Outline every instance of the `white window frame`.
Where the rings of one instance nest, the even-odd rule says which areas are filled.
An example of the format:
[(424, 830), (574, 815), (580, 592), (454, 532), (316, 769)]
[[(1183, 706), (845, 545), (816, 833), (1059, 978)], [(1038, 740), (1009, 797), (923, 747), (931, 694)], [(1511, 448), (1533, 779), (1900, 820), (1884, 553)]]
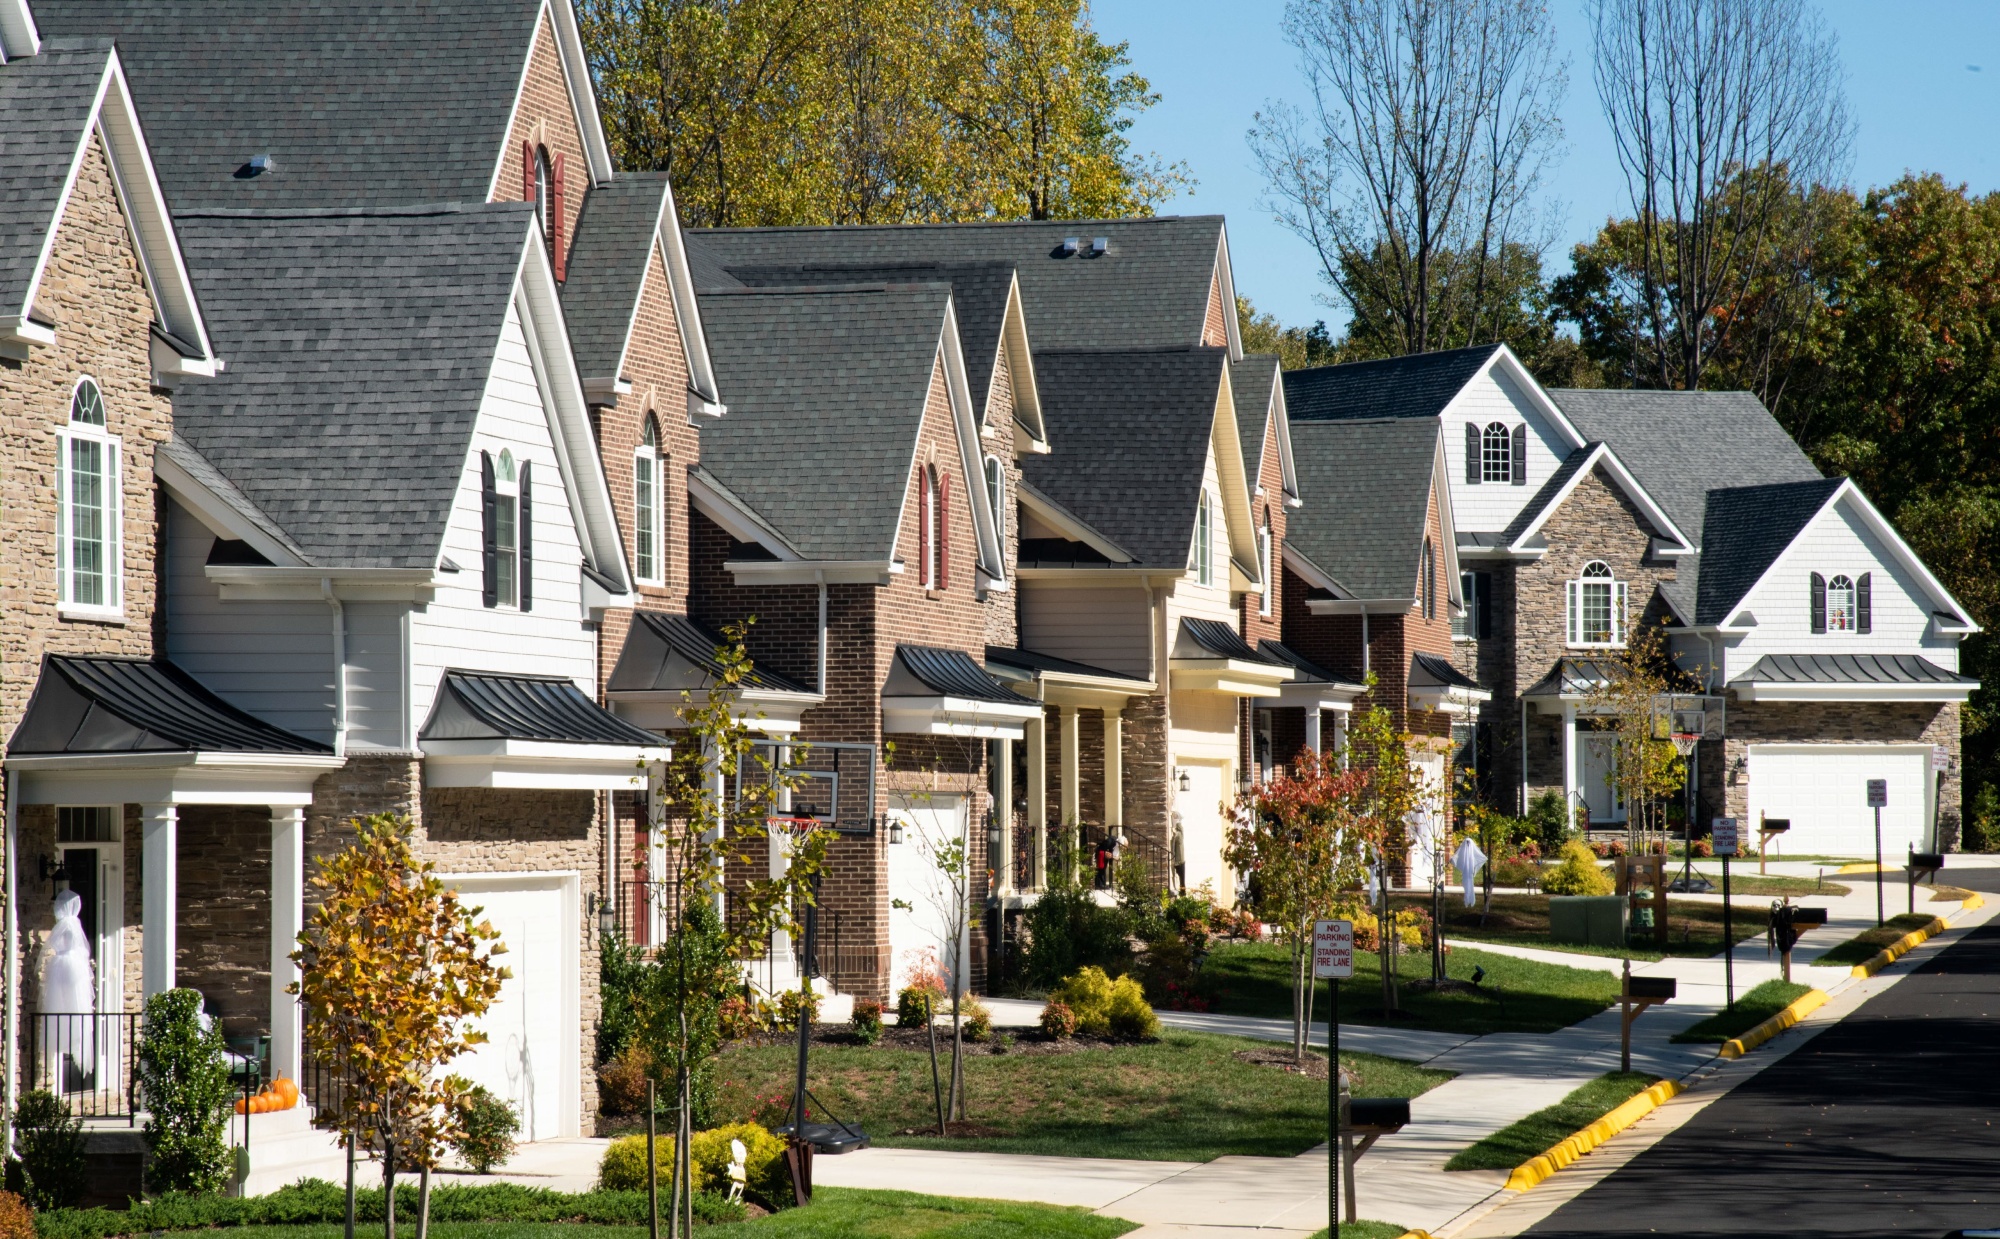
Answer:
[[(495, 460), (495, 539), (497, 580), (495, 587), (496, 608), (519, 609), (521, 576), (520, 552), (521, 542), (518, 466), (509, 449), (504, 449)], [(511, 546), (501, 539), (502, 530), (512, 530)]]
[[(68, 420), (56, 432), (56, 549), (59, 616), (101, 620), (123, 618), (122, 556), (122, 439), (109, 433), (105, 425)], [(84, 445), (94, 446), (99, 453), (102, 513), (103, 597), (98, 601), (78, 599), (71, 533), (75, 525), (74, 494), (74, 453)], [(105, 413), (101, 387), (86, 375), (73, 385), (69, 411), (71, 419), (86, 385), (95, 394), (98, 412)]]
[(922, 468), (920, 476), (921, 495), (920, 516), (922, 535), (920, 542), (920, 586), (927, 591), (937, 589), (938, 574), (936, 570), (938, 559), (938, 499), (937, 470), (927, 465)]
[(1273, 609), (1273, 557), (1274, 537), (1268, 510), (1258, 531), (1258, 542), (1259, 564), (1262, 586), (1258, 610), (1260, 617), (1271, 617)]
[(635, 520), (634, 537), (634, 576), (644, 584), (665, 585), (665, 570), (663, 471), (649, 420), (645, 435), (633, 453), (633, 493)]
[[(1587, 563), (1577, 578), (1566, 582), (1566, 634), (1568, 646), (1572, 648), (1622, 648), (1626, 640), (1628, 584), (1616, 579), (1612, 569), (1603, 561), (1594, 560)], [(1600, 588), (1607, 590), (1605, 601), (1609, 607), (1608, 624), (1609, 640), (1591, 639), (1584, 627), (1584, 609), (1590, 595), (1585, 591)]]
[(1213, 509), (1210, 494), (1204, 488), (1199, 497), (1191, 569), (1196, 573), (1198, 585), (1210, 587), (1213, 583)]
[(1480, 476), (1482, 483), (1511, 483), (1513, 479), (1513, 430), (1503, 423), (1493, 422), (1483, 427), (1480, 438), (1481, 451)]
[(1486, 604), (1486, 600), (1481, 594), (1479, 586), (1479, 575), (1476, 571), (1465, 570), (1460, 572), (1462, 597), (1464, 604), (1464, 615), (1451, 620), (1453, 640), (1459, 642), (1477, 641), (1481, 610)]
[[(1853, 635), (1859, 632), (1859, 596), (1858, 579), (1841, 573), (1827, 579), (1825, 601), (1825, 627), (1827, 635), (1841, 634)], [(1838, 594), (1844, 594), (1844, 612), (1835, 600)]]
[(989, 503), (992, 510), (997, 543), (1005, 550), (1007, 533), (1007, 499), (1004, 466), (997, 456), (987, 455), (984, 462)]

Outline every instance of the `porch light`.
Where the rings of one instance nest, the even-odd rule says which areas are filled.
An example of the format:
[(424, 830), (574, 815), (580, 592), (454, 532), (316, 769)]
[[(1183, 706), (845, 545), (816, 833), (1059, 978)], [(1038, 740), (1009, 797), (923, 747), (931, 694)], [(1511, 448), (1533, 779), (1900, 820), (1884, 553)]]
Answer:
[(617, 919), (617, 910), (610, 900), (596, 894), (593, 898), (597, 904), (596, 913), (599, 935), (605, 937), (615, 936), (618, 928)]
[(998, 855), (1002, 844), (1002, 831), (997, 819), (989, 814), (986, 835), (989, 858)]
[(1191, 778), (1188, 772), (1184, 768), (1179, 770), (1178, 775), (1178, 787), (1181, 792), (1190, 792), (1192, 788)]
[(58, 884), (67, 883), (71, 880), (63, 861), (59, 858), (52, 863), (49, 855), (43, 854), (39, 859), (39, 872), (42, 880), (50, 882), (52, 887)]
[(900, 819), (892, 819), (889, 824), (889, 842), (893, 845), (901, 845), (904, 841), (904, 829)]

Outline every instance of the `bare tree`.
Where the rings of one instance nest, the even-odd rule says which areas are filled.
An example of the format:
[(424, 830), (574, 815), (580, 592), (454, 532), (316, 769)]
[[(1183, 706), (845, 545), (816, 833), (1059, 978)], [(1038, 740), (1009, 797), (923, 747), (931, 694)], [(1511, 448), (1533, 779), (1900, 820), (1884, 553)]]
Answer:
[(1538, 254), (1549, 238), (1531, 202), (1562, 135), (1555, 109), (1565, 88), (1566, 68), (1556, 55), (1553, 27), (1540, 0), (1290, 0), (1282, 29), (1298, 52), (1312, 92), (1308, 109), (1277, 103), (1259, 113), (1249, 140), (1268, 180), (1267, 202), (1281, 223), (1314, 246), (1337, 299), (1355, 312), (1376, 311), (1391, 319), (1395, 343), (1405, 354), (1476, 341), (1495, 324), (1485, 300), (1504, 286), (1488, 277), (1504, 251), (1524, 246)]
[[(1596, 84), (1628, 186), (1637, 234), (1630, 239), (1636, 382), (1693, 390), (1732, 332), (1780, 332), (1802, 307), (1809, 245), (1817, 223), (1813, 190), (1843, 176), (1852, 136), (1835, 36), (1805, 0), (1591, 0)], [(1734, 351), (1756, 354), (1756, 342), (1737, 341)]]

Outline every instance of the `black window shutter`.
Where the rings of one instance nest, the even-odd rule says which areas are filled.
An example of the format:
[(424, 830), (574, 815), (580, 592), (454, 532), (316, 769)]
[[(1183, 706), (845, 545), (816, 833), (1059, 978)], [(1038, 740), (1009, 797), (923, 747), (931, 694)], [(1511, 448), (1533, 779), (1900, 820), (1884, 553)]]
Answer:
[(1479, 484), (1482, 480), (1482, 441), (1480, 428), (1477, 424), (1469, 422), (1465, 426), (1466, 450), (1466, 480), (1468, 484)]
[(495, 464), (490, 452), (481, 451), (483, 543), (483, 603), (489, 608), (498, 606), (497, 490)]
[(1513, 427), (1510, 469), (1512, 485), (1523, 486), (1527, 485), (1527, 474), (1525, 466), (1527, 439), (1527, 430), (1524, 423)]
[(1872, 629), (1872, 573), (1862, 573), (1857, 582), (1857, 631), (1861, 634), (1870, 634)]
[(1810, 579), (1810, 620), (1811, 632), (1815, 634), (1825, 634), (1827, 630), (1827, 613), (1826, 580), (1821, 574), (1813, 573)]
[(532, 523), (532, 462), (523, 461), (518, 471), (518, 511), (516, 535), (518, 546), (518, 577), (519, 609), (525, 612), (532, 609), (532, 568), (533, 564)]
[(1475, 592), (1478, 600), (1477, 611), (1477, 637), (1483, 640), (1492, 638), (1491, 599), (1493, 574), (1489, 572), (1475, 572), (1473, 576), (1475, 584)]

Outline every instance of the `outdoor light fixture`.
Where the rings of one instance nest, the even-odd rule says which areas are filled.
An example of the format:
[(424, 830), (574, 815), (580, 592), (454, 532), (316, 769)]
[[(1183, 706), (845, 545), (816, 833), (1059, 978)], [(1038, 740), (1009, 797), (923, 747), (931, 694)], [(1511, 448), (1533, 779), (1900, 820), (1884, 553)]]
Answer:
[(1191, 777), (1185, 768), (1179, 770), (1178, 775), (1178, 787), (1181, 792), (1190, 792), (1192, 789)]
[(50, 858), (45, 854), (39, 858), (39, 872), (42, 880), (49, 881), (52, 885), (69, 882), (71, 879), (62, 861), (58, 859), (52, 863)]
[(997, 819), (989, 814), (987, 831), (986, 831), (989, 856), (997, 855), (1001, 847), (1002, 841), (1002, 831)]
[(616, 909), (609, 899), (601, 895), (593, 895), (599, 934), (604, 937), (615, 936), (618, 928)]
[(900, 819), (891, 819), (888, 833), (890, 845), (901, 845), (904, 841), (904, 829)]

